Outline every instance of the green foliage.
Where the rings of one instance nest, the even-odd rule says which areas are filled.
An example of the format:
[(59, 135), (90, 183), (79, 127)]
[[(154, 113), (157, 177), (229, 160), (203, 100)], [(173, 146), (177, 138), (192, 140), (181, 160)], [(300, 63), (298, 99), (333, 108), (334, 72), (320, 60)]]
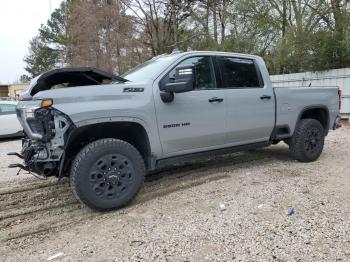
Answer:
[(44, 72), (54, 68), (59, 56), (59, 52), (55, 49), (51, 48), (42, 41), (39, 36), (33, 38), (30, 42), (29, 55), (25, 56), (24, 60), (27, 64), (25, 70), (29, 73), (31, 78), (32, 78)]
[(28, 75), (24, 74), (20, 76), (19, 81), (21, 83), (26, 83), (30, 82), (31, 79)]
[(314, 52), (315, 52), (314, 69), (321, 70), (339, 68), (345, 67), (349, 67), (350, 63), (350, 39), (349, 37), (342, 39), (336, 36), (336, 34), (332, 32), (320, 32), (315, 35), (316, 38)]
[(68, 39), (66, 31), (67, 11), (68, 2), (62, 2), (61, 6), (52, 13), (50, 18), (45, 25), (41, 25), (38, 36), (36, 36), (30, 41), (29, 46), (29, 52), (24, 58), (26, 65), (25, 70), (30, 74), (29, 78), (32, 78), (39, 74), (57, 67), (57, 65), (64, 54), (65, 46), (68, 42)]
[[(116, 1), (113, 8), (120, 8), (119, 12), (109, 12), (100, 8), (99, 14), (88, 12), (83, 8), (73, 8), (74, 4), (79, 7), (83, 4), (91, 5), (90, 12), (96, 4), (102, 6), (106, 4), (105, 0), (87, 1), (67, 0), (62, 2), (60, 8), (54, 11), (46, 24), (40, 27), (38, 36), (34, 37), (30, 43), (29, 53), (24, 59), (27, 64), (26, 68), (31, 78), (42, 72), (56, 67), (60, 64), (75, 64), (67, 56), (79, 58), (79, 64), (96, 66), (118, 72), (144, 60), (149, 57), (171, 51), (176, 47), (182, 50), (212, 50), (255, 54), (264, 57), (271, 74), (276, 74), (323, 70), (350, 66), (350, 4), (349, 0), (315, 1), (272, 0), (203, 0), (172, 0), (156, 1), (136, 0)], [(102, 30), (97, 34), (95, 29), (106, 23), (111, 28), (108, 35)], [(113, 13), (128, 14), (126, 21)], [(121, 49), (130, 53), (128, 58), (119, 54)], [(80, 22), (85, 18), (85, 23)]]
[(216, 42), (215, 42), (213, 38), (209, 36), (204, 36), (200, 38), (198, 42), (195, 43), (194, 48), (196, 50), (202, 50), (207, 51), (218, 50), (220, 45)]
[(62, 2), (60, 8), (56, 9), (51, 15), (50, 19), (47, 21), (46, 25), (41, 25), (39, 32), (40, 37), (44, 43), (51, 44), (65, 45), (67, 43), (68, 39), (66, 30), (67, 14), (67, 7), (68, 3), (66, 2)]

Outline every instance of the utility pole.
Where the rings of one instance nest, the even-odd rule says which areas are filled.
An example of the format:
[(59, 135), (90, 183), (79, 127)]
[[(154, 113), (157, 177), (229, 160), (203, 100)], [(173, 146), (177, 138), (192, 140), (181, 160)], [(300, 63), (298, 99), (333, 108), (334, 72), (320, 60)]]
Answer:
[(50, 16), (52, 12), (52, 5), (51, 0), (47, 0), (49, 1), (49, 6)]

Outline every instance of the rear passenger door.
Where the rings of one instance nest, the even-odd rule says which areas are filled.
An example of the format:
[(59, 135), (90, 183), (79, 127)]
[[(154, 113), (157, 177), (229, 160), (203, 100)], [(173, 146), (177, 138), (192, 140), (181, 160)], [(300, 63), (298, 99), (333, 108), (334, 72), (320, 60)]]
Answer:
[(227, 91), (225, 98), (226, 102), (227, 142), (234, 145), (246, 144), (265, 141), (269, 139), (274, 126), (274, 117), (275, 112), (274, 105), (274, 96), (272, 88), (268, 86), (264, 83), (255, 60), (246, 58), (231, 57), (225, 56), (216, 57), (216, 62), (221, 75), (221, 87)]

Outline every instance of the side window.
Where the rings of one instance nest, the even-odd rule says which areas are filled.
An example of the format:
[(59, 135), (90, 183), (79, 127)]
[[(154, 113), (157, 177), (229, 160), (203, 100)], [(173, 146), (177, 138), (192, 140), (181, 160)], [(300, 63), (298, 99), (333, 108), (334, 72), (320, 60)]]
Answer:
[(14, 114), (16, 111), (16, 107), (15, 105), (5, 104), (0, 104), (0, 114)]
[(262, 87), (261, 82), (260, 84), (258, 73), (253, 60), (249, 59), (245, 59), (228, 57), (218, 57), (217, 59), (219, 62), (221, 73), (222, 80), (222, 84), (224, 88), (257, 88)]
[(202, 56), (204, 57), (193, 57), (186, 59), (179, 64), (173, 69), (172, 69), (168, 75), (169, 82), (174, 82), (175, 80), (175, 76), (176, 68), (180, 66), (183, 66), (194, 65), (195, 69), (196, 78), (195, 81), (195, 89), (215, 89), (216, 87), (216, 82), (213, 67), (212, 61), (211, 57), (207, 56)]

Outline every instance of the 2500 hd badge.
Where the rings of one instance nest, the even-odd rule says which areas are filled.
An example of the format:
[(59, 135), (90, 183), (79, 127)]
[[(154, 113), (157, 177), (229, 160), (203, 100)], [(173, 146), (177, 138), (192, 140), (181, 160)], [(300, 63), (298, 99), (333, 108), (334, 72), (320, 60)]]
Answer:
[(178, 127), (183, 126), (181, 127), (186, 126), (190, 126), (190, 122), (186, 122), (184, 123), (180, 123), (182, 124), (178, 123), (174, 124), (163, 125), (163, 128), (171, 128)]

